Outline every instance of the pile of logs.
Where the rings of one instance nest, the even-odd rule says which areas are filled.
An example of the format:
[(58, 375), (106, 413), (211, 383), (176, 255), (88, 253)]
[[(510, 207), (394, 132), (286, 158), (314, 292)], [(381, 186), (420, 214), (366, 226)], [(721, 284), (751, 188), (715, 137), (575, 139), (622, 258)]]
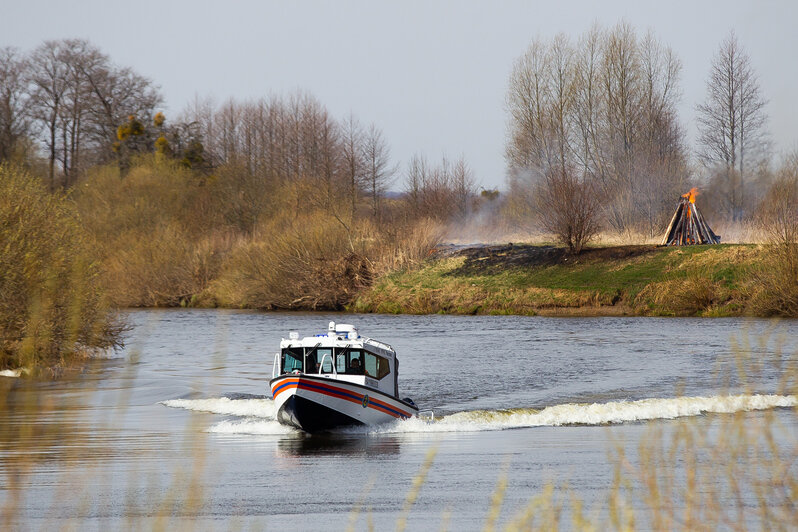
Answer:
[(712, 244), (720, 243), (720, 237), (715, 234), (698, 211), (695, 201), (697, 191), (695, 188), (682, 196), (661, 244), (662, 246), (681, 245)]

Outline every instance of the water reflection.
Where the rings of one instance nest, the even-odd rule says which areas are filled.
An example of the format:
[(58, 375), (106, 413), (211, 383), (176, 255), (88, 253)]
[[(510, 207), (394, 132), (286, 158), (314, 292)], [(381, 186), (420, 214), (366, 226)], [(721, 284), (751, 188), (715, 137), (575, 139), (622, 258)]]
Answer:
[(401, 451), (401, 443), (399, 438), (395, 436), (385, 436), (375, 437), (363, 434), (341, 434), (332, 433), (319, 435), (308, 435), (298, 434), (294, 436), (280, 439), (278, 443), (278, 456), (285, 457), (298, 457), (310, 455), (317, 456), (362, 456), (366, 457), (399, 455)]

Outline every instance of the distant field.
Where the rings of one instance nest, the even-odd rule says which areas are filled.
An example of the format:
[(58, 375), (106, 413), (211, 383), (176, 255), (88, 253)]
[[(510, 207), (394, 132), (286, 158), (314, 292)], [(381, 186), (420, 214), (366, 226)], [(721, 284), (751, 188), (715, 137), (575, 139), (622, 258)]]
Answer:
[(561, 248), (543, 245), (512, 245), (443, 250), (438, 252), (419, 269), (399, 271), (382, 278), (356, 298), (348, 309), (359, 312), (412, 313), (563, 315), (738, 316), (749, 313), (749, 302), (752, 292), (752, 273), (764, 263), (766, 248), (756, 245), (728, 244), (724, 245), (661, 248), (651, 245), (596, 247), (576, 257), (570, 256)]

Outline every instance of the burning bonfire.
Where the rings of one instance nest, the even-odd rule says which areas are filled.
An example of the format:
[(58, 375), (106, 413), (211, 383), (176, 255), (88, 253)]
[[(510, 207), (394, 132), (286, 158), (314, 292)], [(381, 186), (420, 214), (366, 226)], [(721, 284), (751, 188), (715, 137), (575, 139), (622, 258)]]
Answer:
[(695, 204), (695, 200), (698, 192), (698, 188), (694, 188), (682, 196), (661, 244), (669, 246), (676, 245), (720, 244), (720, 237), (715, 234), (700, 214)]

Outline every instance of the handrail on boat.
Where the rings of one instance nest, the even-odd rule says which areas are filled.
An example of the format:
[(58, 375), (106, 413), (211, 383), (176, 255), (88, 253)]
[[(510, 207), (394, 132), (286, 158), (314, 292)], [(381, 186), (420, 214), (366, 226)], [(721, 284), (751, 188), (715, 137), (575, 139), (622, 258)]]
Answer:
[(332, 358), (331, 354), (327, 353), (323, 355), (319, 365), (319, 369), (317, 374), (321, 375), (322, 374), (322, 370), (325, 358), (329, 357), (331, 361), (332, 373), (332, 374), (337, 375), (337, 373), (335, 365)]
[(280, 354), (279, 352), (274, 354), (272, 378), (275, 378), (279, 369), (279, 358)]
[(371, 343), (377, 346), (387, 350), (395, 353), (395, 351), (392, 347), (392, 346), (386, 343), (370, 338), (366, 338), (365, 341), (367, 343)]

